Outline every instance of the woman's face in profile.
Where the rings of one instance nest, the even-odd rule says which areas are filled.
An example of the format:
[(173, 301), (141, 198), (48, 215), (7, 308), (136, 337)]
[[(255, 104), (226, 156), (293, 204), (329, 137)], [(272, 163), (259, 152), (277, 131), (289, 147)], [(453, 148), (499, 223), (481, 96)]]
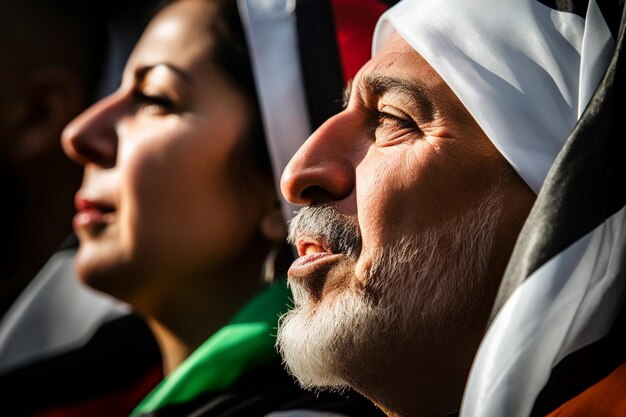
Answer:
[(80, 248), (76, 259), (78, 275), (92, 286), (127, 301), (134, 302), (136, 293), (165, 292), (184, 284), (183, 276), (199, 276), (235, 260), (252, 240), (263, 209), (262, 204), (235, 179), (229, 166), (234, 147), (244, 133), (248, 115), (246, 100), (219, 71), (211, 61), (212, 36), (208, 30), (211, 6), (197, 0), (187, 0), (174, 3), (159, 13), (147, 28), (128, 61), (119, 89), (87, 110), (70, 124), (64, 132), (63, 145), (67, 154), (85, 166), (83, 183), (76, 196), (77, 213), (74, 219), (74, 227), (80, 239)]

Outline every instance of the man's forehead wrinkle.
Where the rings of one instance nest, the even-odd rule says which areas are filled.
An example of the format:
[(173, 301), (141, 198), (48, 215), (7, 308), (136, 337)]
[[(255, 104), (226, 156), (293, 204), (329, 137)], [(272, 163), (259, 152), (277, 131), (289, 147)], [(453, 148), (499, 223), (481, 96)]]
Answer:
[(432, 121), (435, 117), (437, 108), (434, 100), (428, 91), (422, 86), (407, 79), (387, 75), (376, 72), (365, 74), (360, 85), (364, 94), (380, 97), (386, 93), (396, 93), (408, 97), (415, 105), (420, 112), (419, 117), (424, 121)]

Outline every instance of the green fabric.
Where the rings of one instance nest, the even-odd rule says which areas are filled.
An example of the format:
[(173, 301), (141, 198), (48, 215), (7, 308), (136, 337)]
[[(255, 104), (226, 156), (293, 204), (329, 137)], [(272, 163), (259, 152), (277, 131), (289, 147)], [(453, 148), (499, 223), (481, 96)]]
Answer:
[(278, 317), (286, 310), (290, 294), (285, 281), (280, 280), (260, 293), (238, 312), (227, 325), (220, 329), (206, 341), (152, 391), (131, 413), (131, 417), (139, 416), (143, 413), (148, 413), (165, 406), (188, 401), (203, 393), (228, 389), (245, 373), (274, 359), (277, 355), (274, 345)]

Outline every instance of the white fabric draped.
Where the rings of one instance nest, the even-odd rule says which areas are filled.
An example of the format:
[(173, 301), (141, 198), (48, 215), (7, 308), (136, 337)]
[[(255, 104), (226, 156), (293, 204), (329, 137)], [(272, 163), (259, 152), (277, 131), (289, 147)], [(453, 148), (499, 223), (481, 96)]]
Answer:
[[(279, 183), (282, 172), (293, 155), (307, 138), (311, 132), (298, 52), (296, 27), (294, 19), (295, 1), (291, 0), (237, 0), (249, 47), (269, 152), (273, 167), (276, 189), (280, 190)], [(297, 207), (286, 201), (279, 191), (285, 220), (290, 220)]]

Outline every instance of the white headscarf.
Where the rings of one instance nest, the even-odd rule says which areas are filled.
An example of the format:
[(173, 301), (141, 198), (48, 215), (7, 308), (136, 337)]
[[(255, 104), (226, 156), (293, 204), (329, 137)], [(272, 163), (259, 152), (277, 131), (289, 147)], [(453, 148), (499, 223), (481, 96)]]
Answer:
[(434, 68), (460, 99), (493, 143), (534, 191), (538, 191), (551, 164), (588, 103), (606, 68), (614, 47), (614, 40), (593, 0), (589, 6), (586, 18), (571, 13), (556, 11), (535, 0), (403, 0), (382, 16), (374, 35), (373, 54), (377, 53), (396, 30)]
[[(556, 10), (536, 0), (403, 0), (382, 17), (376, 30), (373, 48), (374, 55), (396, 30), (437, 71), (460, 99), (498, 149), (535, 192), (539, 191), (554, 160), (578, 121), (606, 70), (616, 44), (595, 1), (590, 0), (584, 16)], [(626, 206), (537, 269), (512, 294), (492, 323), (479, 349), (466, 387), (461, 410), (461, 417), (521, 417), (528, 416), (539, 393), (549, 378), (552, 368), (567, 355), (603, 337), (608, 331), (623, 300), (624, 280), (619, 275), (624, 269), (624, 251), (626, 247)]]
[[(245, 30), (255, 77), (259, 102), (265, 130), (268, 150), (272, 163), (276, 189), (280, 190), (279, 182), (282, 172), (291, 158), (311, 132), (302, 73), (299, 59), (297, 33), (295, 22), (295, 0), (237, 0), (239, 11)], [(297, 207), (286, 201), (279, 192), (284, 219), (290, 220)]]

